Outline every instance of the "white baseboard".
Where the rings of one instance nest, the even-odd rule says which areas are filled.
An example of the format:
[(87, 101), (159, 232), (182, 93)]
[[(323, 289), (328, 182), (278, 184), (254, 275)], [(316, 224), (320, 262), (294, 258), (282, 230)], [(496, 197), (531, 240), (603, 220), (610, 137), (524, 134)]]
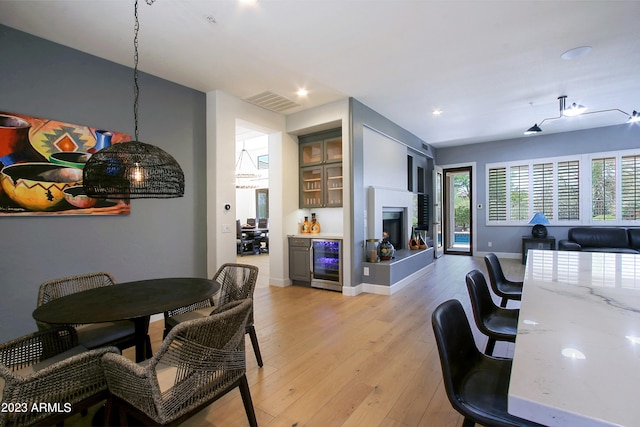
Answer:
[(494, 253), (498, 258), (511, 259), (521, 259), (522, 255), (521, 253), (515, 253), (493, 252), (489, 251), (487, 252), (476, 252), (475, 256), (484, 258), (488, 253)]
[(354, 296), (364, 292), (383, 295), (392, 295), (405, 287), (410, 283), (433, 268), (434, 263), (432, 263), (406, 277), (390, 286), (365, 283), (362, 283), (354, 287), (346, 288), (343, 287), (343, 294), (345, 295)]

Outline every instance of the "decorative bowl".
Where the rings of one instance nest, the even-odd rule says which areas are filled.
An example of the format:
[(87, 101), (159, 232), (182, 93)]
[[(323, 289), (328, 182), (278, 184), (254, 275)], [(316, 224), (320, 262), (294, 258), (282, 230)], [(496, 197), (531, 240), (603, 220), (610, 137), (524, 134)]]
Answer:
[(85, 165), (91, 154), (84, 152), (58, 152), (50, 155), (49, 159), (52, 163), (68, 167), (73, 167), (83, 169)]
[(64, 196), (68, 203), (79, 208), (90, 208), (96, 205), (98, 199), (91, 197), (86, 194), (82, 185), (77, 186), (69, 187), (63, 190)]
[(64, 196), (68, 203), (76, 207), (81, 208), (90, 208), (96, 205), (98, 199), (91, 197), (86, 194), (82, 185), (77, 186), (69, 187), (63, 190)]
[(59, 208), (59, 203), (65, 198), (63, 190), (68, 187), (82, 185), (82, 170), (49, 163), (32, 162), (34, 163), (17, 163), (3, 168), (0, 177), (1, 184), (5, 193), (15, 202), (23, 207), (33, 211), (51, 211)]

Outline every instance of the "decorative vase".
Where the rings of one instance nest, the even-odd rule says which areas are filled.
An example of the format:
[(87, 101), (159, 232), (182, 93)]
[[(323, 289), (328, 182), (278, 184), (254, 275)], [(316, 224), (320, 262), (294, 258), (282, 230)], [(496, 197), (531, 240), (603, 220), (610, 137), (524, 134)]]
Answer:
[(300, 225), (300, 231), (302, 234), (306, 234), (310, 232), (310, 224), (306, 215), (304, 218), (304, 220)]
[(320, 232), (320, 224), (317, 220), (315, 214), (316, 213), (312, 213), (312, 217), (310, 225), (310, 233), (315, 234), (321, 233)]
[(380, 259), (383, 260), (388, 260), (392, 259), (395, 252), (395, 248), (393, 246), (389, 241), (385, 239), (379, 245), (379, 251)]
[(380, 242), (376, 239), (368, 239), (366, 242), (366, 247), (365, 251), (366, 255), (366, 262), (376, 263), (380, 261), (379, 254), (379, 246)]
[(104, 130), (96, 130), (95, 132), (96, 140), (96, 144), (87, 151), (92, 154), (104, 148), (111, 146), (111, 141), (113, 134), (112, 132)]
[(412, 250), (416, 250), (420, 249), (420, 247), (419, 238), (414, 228), (412, 228), (411, 238), (410, 239), (409, 244), (409, 248)]
[(419, 249), (427, 249), (428, 247), (428, 243), (427, 245), (426, 240), (423, 236), (422, 231), (417, 231)]

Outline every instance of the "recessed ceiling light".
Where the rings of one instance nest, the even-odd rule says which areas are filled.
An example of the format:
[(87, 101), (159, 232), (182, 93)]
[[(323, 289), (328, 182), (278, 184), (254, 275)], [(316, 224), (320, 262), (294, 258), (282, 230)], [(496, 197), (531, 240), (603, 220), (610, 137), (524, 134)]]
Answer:
[(308, 95), (308, 91), (304, 88), (300, 88), (296, 93), (299, 97), (306, 97)]
[(441, 113), (443, 113), (441, 109), (437, 108), (435, 109), (434, 109), (432, 113), (435, 116), (439, 116), (443, 114)]
[(572, 60), (586, 55), (590, 53), (593, 47), (589, 46), (581, 46), (583, 47), (579, 47), (572, 49), (571, 49), (565, 52), (561, 55), (561, 58), (565, 60)]
[(257, 3), (257, 0), (240, 0), (238, 1), (242, 4), (248, 5), (252, 5)]

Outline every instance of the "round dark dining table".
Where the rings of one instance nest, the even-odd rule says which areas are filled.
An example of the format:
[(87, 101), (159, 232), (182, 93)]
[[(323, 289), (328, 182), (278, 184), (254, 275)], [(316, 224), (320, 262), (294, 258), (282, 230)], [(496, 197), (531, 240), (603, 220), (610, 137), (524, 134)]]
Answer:
[(120, 283), (79, 292), (58, 298), (36, 308), (32, 315), (35, 320), (52, 324), (83, 324), (107, 322), (121, 320), (133, 320), (135, 325), (136, 345), (136, 361), (140, 362), (151, 356), (146, 354), (146, 343), (150, 316), (207, 299), (219, 290), (220, 286), (217, 282), (203, 278), (157, 278), (138, 281)]

